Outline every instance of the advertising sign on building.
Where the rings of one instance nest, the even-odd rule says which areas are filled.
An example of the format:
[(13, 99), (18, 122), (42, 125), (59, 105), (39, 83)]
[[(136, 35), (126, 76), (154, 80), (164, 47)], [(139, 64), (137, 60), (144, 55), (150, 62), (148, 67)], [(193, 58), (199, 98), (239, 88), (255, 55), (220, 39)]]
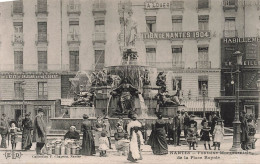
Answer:
[(258, 47), (257, 43), (247, 43), (246, 46), (246, 59), (257, 59), (257, 51)]
[(169, 9), (170, 7), (170, 2), (160, 2), (152, 1), (148, 1), (144, 3), (145, 9)]
[(144, 39), (149, 39), (164, 40), (181, 39), (188, 39), (205, 38), (210, 38), (211, 36), (209, 31), (183, 31), (181, 32), (151, 32), (141, 33), (141, 38)]
[(60, 75), (56, 73), (3, 73), (1, 74), (0, 75), (0, 79), (56, 79), (60, 77)]

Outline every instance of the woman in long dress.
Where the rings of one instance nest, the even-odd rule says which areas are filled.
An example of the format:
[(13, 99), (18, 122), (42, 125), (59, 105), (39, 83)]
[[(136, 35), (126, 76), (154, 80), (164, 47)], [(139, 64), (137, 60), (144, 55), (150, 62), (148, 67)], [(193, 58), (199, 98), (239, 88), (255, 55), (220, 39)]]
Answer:
[(129, 151), (127, 160), (131, 161), (132, 162), (136, 162), (138, 160), (142, 160), (141, 151), (141, 145), (144, 145), (143, 138), (141, 130), (141, 123), (137, 120), (137, 115), (135, 114), (134, 113), (131, 117), (131, 121), (129, 123), (127, 127), (127, 131), (130, 138)]
[(25, 118), (22, 122), (22, 150), (29, 150), (31, 148), (32, 144), (32, 135), (31, 133), (33, 129), (32, 120), (30, 118), (30, 114), (26, 114), (25, 117)]
[(153, 151), (153, 154), (157, 155), (161, 155), (168, 154), (168, 148), (166, 134), (166, 124), (162, 119), (162, 115), (160, 114), (157, 115), (158, 119), (154, 125), (152, 125), (152, 131), (150, 136), (148, 140), (148, 143), (151, 147)]
[(223, 121), (222, 119), (218, 119), (217, 124), (214, 129), (213, 133), (214, 137), (214, 150), (216, 150), (216, 146), (218, 146), (218, 150), (220, 150), (220, 146), (222, 141), (223, 141), (224, 134)]
[(103, 131), (102, 119), (103, 118), (99, 117), (98, 116), (97, 121), (95, 125), (95, 146), (98, 147), (99, 147), (99, 138), (101, 137), (102, 129)]
[(89, 118), (85, 113), (83, 116), (83, 122), (81, 126), (81, 131), (83, 132), (82, 149), (82, 155), (90, 156), (96, 154), (95, 150), (95, 146), (94, 139), (92, 131), (93, 129), (91, 125), (91, 121), (87, 119)]

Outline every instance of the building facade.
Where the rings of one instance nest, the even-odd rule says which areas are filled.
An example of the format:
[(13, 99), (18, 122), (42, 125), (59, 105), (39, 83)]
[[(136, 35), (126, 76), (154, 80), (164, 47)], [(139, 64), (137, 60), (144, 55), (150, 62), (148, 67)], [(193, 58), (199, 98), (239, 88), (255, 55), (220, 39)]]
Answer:
[[(228, 10), (233, 7), (233, 0), (227, 3), (221, 0), (191, 0), (140, 1), (134, 0), (130, 1), (116, 0), (111, 1), (99, 0), (21, 0), (19, 1), (1, 3), (1, 12), (0, 21), (1, 25), (0, 66), (1, 73), (0, 88), (1, 112), (13, 111), (8, 116), (14, 120), (20, 113), (15, 114), (16, 109), (25, 109), (35, 114), (38, 106), (43, 106), (50, 111), (49, 117), (58, 117), (60, 113), (54, 110), (59, 104), (59, 98), (63, 102), (73, 97), (73, 93), (69, 79), (74, 77), (79, 72), (100, 70), (106, 67), (121, 64), (122, 52), (125, 42), (124, 38), (126, 18), (131, 17), (137, 26), (137, 37), (135, 45), (138, 55), (138, 63), (157, 68), (157, 72), (164, 71), (167, 75), (167, 89), (174, 94), (178, 89), (183, 91), (183, 99), (188, 111), (202, 111), (203, 83), (206, 87), (206, 111), (218, 111), (213, 101), (215, 97), (220, 97), (221, 83), (221, 52), (222, 39), (227, 36), (231, 37), (242, 32), (241, 25), (237, 20), (243, 17), (241, 7), (237, 7), (233, 13)], [(253, 21), (246, 21), (248, 36), (252, 36), (258, 29), (250, 30)], [(259, 10), (257, 8), (253, 10), (247, 10), (249, 17), (259, 18), (253, 14)], [(235, 12), (237, 26), (234, 33), (233, 16)]]

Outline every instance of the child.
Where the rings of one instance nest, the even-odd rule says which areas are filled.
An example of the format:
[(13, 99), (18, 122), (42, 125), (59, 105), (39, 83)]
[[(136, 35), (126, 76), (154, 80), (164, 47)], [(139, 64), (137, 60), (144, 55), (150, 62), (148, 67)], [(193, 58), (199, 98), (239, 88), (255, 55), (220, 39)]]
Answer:
[(206, 151), (207, 149), (206, 145), (208, 144), (209, 150), (211, 150), (210, 143), (210, 138), (209, 134), (210, 132), (210, 128), (208, 126), (208, 122), (206, 122), (208, 121), (204, 122), (203, 127), (200, 132), (201, 137), (201, 141), (204, 141), (204, 146)]
[(214, 141), (214, 150), (216, 150), (216, 146), (218, 146), (218, 150), (220, 150), (220, 145), (223, 139), (224, 133), (223, 122), (222, 124), (223, 120), (222, 119), (218, 119), (217, 121), (217, 125), (215, 127), (213, 132), (214, 138), (213, 143)]
[(127, 133), (125, 133), (122, 126), (119, 126), (116, 133), (114, 134), (115, 138), (115, 145), (118, 153), (120, 156), (123, 151), (123, 155), (126, 155), (127, 154), (127, 150), (129, 141), (125, 138), (127, 138)]
[(106, 150), (110, 149), (107, 147), (109, 146), (109, 142), (107, 136), (106, 138), (106, 134), (107, 133), (103, 132), (102, 131), (101, 136), (99, 139), (99, 143), (100, 157), (106, 157), (107, 156), (106, 151)]
[(109, 142), (109, 149), (112, 149), (111, 144), (111, 129), (109, 121), (107, 117), (105, 117), (104, 120), (103, 127), (103, 131), (105, 131)]
[(140, 124), (142, 124), (141, 131), (143, 136), (144, 142), (145, 144), (147, 141), (147, 137), (148, 139), (147, 134), (147, 132), (148, 128), (146, 123), (146, 119), (143, 119), (142, 123)]
[(17, 139), (17, 133), (19, 130), (20, 129), (16, 127), (15, 122), (12, 122), (11, 125), (10, 132), (11, 138), (12, 150), (15, 150), (16, 148), (16, 143), (18, 142)]
[(196, 151), (195, 146), (196, 140), (198, 135), (194, 124), (190, 124), (190, 128), (188, 129), (187, 136), (187, 141), (189, 145), (189, 149), (190, 151), (192, 146), (194, 151), (195, 149)]

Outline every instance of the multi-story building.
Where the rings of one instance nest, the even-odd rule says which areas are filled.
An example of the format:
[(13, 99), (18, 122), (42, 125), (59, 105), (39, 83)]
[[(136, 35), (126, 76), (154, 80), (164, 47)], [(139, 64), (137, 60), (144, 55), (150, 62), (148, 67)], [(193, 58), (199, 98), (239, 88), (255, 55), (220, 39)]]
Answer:
[[(65, 100), (72, 97), (69, 79), (74, 77), (78, 71), (90, 71), (103, 69), (104, 67), (121, 64), (122, 49), (124, 45), (125, 19), (130, 16), (136, 22), (138, 35), (135, 45), (138, 53), (138, 63), (156, 68), (158, 72), (163, 70), (167, 75), (167, 89), (174, 94), (178, 89), (182, 90), (184, 101), (188, 111), (203, 111), (202, 99), (203, 95), (202, 88), (204, 83), (206, 87), (206, 111), (218, 110), (213, 101), (214, 97), (219, 97), (221, 88), (221, 40), (224, 36), (229, 37), (241, 33), (240, 27), (242, 23), (238, 23), (234, 30), (234, 16), (227, 15), (232, 4), (223, 7), (223, 0), (193, 0), (137, 1), (124, 1), (116, 0), (112, 1), (98, 0), (89, 1), (79, 0), (20, 0), (20, 1), (1, 3), (1, 15), (0, 19), (1, 27), (0, 55), (1, 63), (0, 96), (2, 112), (9, 112), (9, 118), (18, 117), (24, 101), (26, 110), (35, 114), (38, 106), (43, 106), (50, 111), (50, 117), (58, 116), (58, 112), (54, 110), (58, 103), (57, 99)], [(236, 8), (233, 14), (241, 13), (241, 8)], [(251, 14), (259, 10), (248, 10)], [(248, 35), (252, 33), (248, 26)]]
[[(260, 78), (259, 73), (259, 61), (260, 57), (259, 53), (260, 44), (259, 31), (260, 15), (259, 8), (260, 10), (260, 5), (259, 1), (241, 1), (234, 0), (230, 1), (224, 1), (223, 7), (224, 17), (223, 16), (224, 24), (224, 29), (223, 36), (221, 40), (221, 96), (215, 98), (218, 103), (221, 110), (221, 114), (227, 126), (232, 126), (232, 122), (235, 114), (235, 107), (236, 99), (235, 94), (238, 89), (239, 98), (239, 110), (247, 112), (249, 114), (254, 114), (259, 120), (259, 90), (257, 87), (257, 80)], [(237, 79), (236, 69), (237, 64), (237, 60), (234, 54), (235, 51), (239, 51), (242, 55), (242, 60), (239, 64), (239, 81)], [(236, 89), (235, 85), (239, 82), (239, 87), (240, 88)]]

